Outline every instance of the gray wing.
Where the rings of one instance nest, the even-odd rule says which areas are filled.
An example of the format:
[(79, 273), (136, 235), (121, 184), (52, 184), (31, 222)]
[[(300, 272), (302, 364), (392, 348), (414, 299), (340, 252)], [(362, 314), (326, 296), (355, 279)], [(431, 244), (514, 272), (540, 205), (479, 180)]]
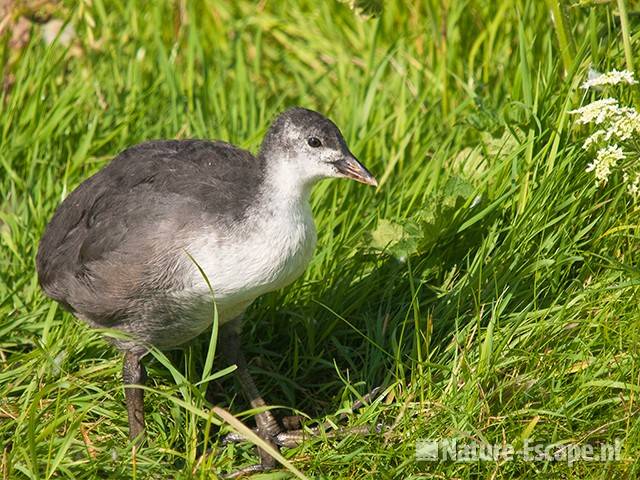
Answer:
[(47, 228), (40, 243), (36, 261), (40, 284), (47, 294), (78, 315), (100, 325), (110, 326), (153, 303), (157, 294), (180, 288), (180, 269), (184, 262), (184, 250), (190, 237), (188, 233), (213, 223), (222, 227), (242, 216), (255, 197), (262, 175), (261, 163), (249, 153), (224, 143), (200, 141), (167, 141), (163, 142), (148, 142), (126, 150), (103, 169), (80, 185), (59, 207)]

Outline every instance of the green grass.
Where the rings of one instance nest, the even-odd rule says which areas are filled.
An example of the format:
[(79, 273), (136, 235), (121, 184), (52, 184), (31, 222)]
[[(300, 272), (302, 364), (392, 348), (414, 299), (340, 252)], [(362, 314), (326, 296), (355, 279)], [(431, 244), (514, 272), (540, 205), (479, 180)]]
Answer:
[[(310, 441), (283, 454), (310, 478), (637, 478), (640, 473), (640, 330), (639, 211), (619, 181), (597, 189), (568, 111), (582, 103), (584, 92), (577, 88), (591, 64), (600, 71), (625, 67), (640, 48), (640, 22), (628, 1), (623, 36), (616, 3), (567, 2), (563, 45), (575, 44), (575, 57), (562, 52), (547, 7), (562, 9), (560, 3), (531, 0), (387, 2), (379, 19), (361, 19), (343, 2), (155, 2), (88, 0), (59, 7), (55, 14), (73, 24), (78, 34), (72, 46), (44, 45), (36, 24), (29, 44), (16, 51), (5, 38), (0, 46), (3, 77), (13, 76), (13, 85), (0, 99), (0, 441), (3, 479), (94, 478), (207, 478), (257, 461), (251, 444), (221, 446), (217, 423), (197, 383), (207, 356), (208, 337), (184, 351), (150, 358), (146, 410), (150, 442), (134, 456), (128, 440), (119, 355), (103, 339), (42, 295), (37, 283), (33, 260), (42, 230), (63, 197), (125, 147), (150, 138), (219, 137), (255, 151), (272, 117), (289, 105), (302, 105), (326, 113), (341, 127), (352, 150), (380, 180), (378, 191), (344, 181), (323, 182), (313, 194), (318, 234), (318, 250), (304, 277), (285, 290), (262, 297), (249, 311), (243, 335), (252, 370), (268, 402), (331, 420), (373, 386), (385, 386), (385, 396), (352, 416), (349, 425), (386, 424), (385, 434)], [(618, 462), (415, 462), (415, 442), (420, 439), (453, 438), (520, 445), (526, 440), (559, 445), (624, 442)], [(247, 420), (246, 404), (230, 374), (221, 379), (220, 406)], [(214, 453), (199, 460), (200, 452), (208, 447)]]

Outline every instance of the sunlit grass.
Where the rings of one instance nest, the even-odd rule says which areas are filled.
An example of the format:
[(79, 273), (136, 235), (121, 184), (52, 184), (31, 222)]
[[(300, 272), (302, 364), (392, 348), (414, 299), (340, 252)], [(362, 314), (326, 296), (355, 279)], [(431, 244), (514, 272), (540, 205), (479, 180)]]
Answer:
[[(0, 52), (14, 85), (0, 98), (0, 437), (4, 478), (208, 478), (257, 461), (250, 444), (223, 446), (200, 384), (207, 357), (208, 337), (188, 350), (150, 359), (146, 408), (150, 442), (133, 457), (128, 441), (119, 356), (105, 341), (41, 295), (34, 270), (35, 251), (44, 226), (63, 197), (125, 147), (150, 138), (219, 137), (255, 151), (273, 116), (290, 104), (323, 111), (341, 127), (353, 152), (380, 180), (378, 191), (343, 181), (324, 182), (314, 192), (313, 203), (319, 239), (317, 253), (304, 277), (287, 290), (264, 296), (248, 312), (244, 335), (250, 365), (268, 402), (330, 419), (375, 386), (385, 386), (386, 396), (352, 417), (353, 426), (384, 422), (389, 428), (381, 435), (310, 441), (284, 455), (307, 476), (323, 478), (532, 478), (635, 478), (638, 474), (640, 363), (638, 211), (619, 182), (599, 189), (585, 169), (588, 159), (566, 113), (582, 102), (581, 84), (590, 65), (601, 71), (626, 67), (638, 44), (638, 20), (628, 3), (623, 26), (615, 2), (568, 7), (565, 27), (576, 45), (570, 56), (563, 53), (547, 8), (565, 2), (386, 2), (380, 19), (363, 19), (340, 2), (149, 2), (92, 0), (59, 9), (78, 32), (72, 46), (44, 45), (35, 25), (31, 42), (16, 52), (4, 40)], [(622, 461), (607, 464), (547, 462), (417, 463), (413, 457), (418, 438), (454, 438), (519, 445), (527, 439), (556, 444), (623, 441)], [(248, 420), (246, 406), (230, 374), (220, 382), (219, 406)]]

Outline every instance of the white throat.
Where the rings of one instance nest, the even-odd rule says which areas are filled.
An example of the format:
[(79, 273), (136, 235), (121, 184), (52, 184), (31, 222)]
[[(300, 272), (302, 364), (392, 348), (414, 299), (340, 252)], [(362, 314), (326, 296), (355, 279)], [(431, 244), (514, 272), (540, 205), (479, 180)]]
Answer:
[(308, 205), (311, 191), (315, 183), (325, 177), (322, 173), (309, 170), (308, 166), (311, 162), (300, 159), (280, 158), (282, 159), (269, 159), (265, 179), (262, 189), (260, 205), (275, 208), (282, 208), (286, 206), (290, 208), (299, 208), (303, 204)]
[[(192, 242), (188, 251), (203, 269), (213, 288), (220, 315), (220, 321), (225, 322), (242, 313), (258, 296), (287, 286), (302, 274), (312, 257), (316, 242), (316, 232), (309, 201), (309, 195), (315, 179), (311, 178), (305, 181), (282, 162), (275, 162), (268, 168), (259, 199), (249, 208), (242, 224), (224, 236), (215, 230), (210, 230)], [(194, 267), (191, 294), (208, 296), (209, 292), (206, 283), (199, 272)]]

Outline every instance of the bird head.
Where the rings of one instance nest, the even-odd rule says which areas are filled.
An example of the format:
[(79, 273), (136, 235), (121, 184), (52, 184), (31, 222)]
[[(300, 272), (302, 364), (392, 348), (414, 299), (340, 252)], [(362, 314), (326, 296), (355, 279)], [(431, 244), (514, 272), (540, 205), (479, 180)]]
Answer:
[(263, 141), (259, 154), (269, 162), (277, 162), (281, 167), (307, 184), (312, 184), (324, 178), (349, 178), (368, 185), (377, 186), (377, 181), (373, 176), (355, 157), (349, 149), (339, 129), (333, 122), (317, 112), (299, 107), (295, 107), (288, 110), (278, 116), (269, 129)]

